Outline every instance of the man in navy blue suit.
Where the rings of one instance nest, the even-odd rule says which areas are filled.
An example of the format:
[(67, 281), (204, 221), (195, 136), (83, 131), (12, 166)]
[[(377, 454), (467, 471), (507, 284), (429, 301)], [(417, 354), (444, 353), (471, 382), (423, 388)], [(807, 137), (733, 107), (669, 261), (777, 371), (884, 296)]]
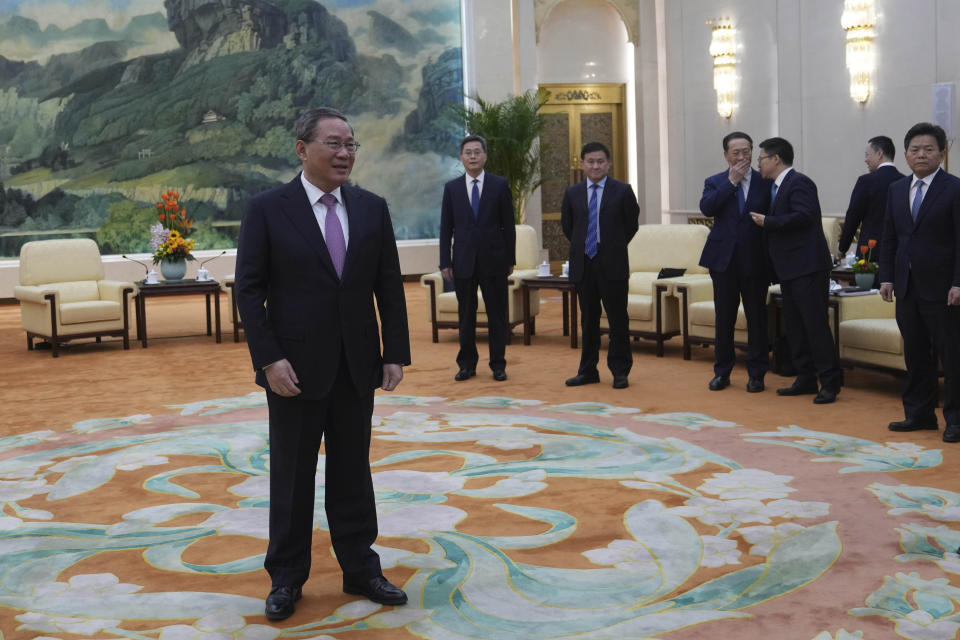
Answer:
[(264, 564), (273, 584), (265, 606), (266, 618), (276, 621), (291, 616), (310, 572), (318, 453), (322, 438), (326, 447), (324, 502), (333, 550), (343, 572), (343, 590), (383, 604), (398, 605), (407, 602), (406, 594), (383, 578), (378, 554), (371, 548), (378, 534), (375, 500), (369, 461), (374, 389), (392, 390), (400, 383), (410, 355), (406, 307), (396, 243), (387, 204), (379, 195), (347, 185), (358, 147), (352, 127), (340, 111), (318, 107), (302, 113), (295, 126), (295, 146), (303, 171), (287, 184), (254, 196), (245, 212), (239, 236), (236, 269), (236, 295), (258, 384), (265, 387), (269, 414), (270, 476), (269, 541)]
[(893, 141), (888, 136), (875, 136), (868, 141), (864, 156), (869, 172), (859, 177), (853, 189), (837, 247), (838, 259), (842, 260), (847, 252), (858, 229), (860, 230), (858, 246), (867, 245), (869, 240), (875, 240), (877, 244), (870, 255), (873, 260), (878, 260), (880, 253), (887, 194), (890, 184), (904, 177), (894, 165), (895, 149)]
[(814, 404), (827, 404), (835, 401), (842, 385), (842, 375), (828, 318), (829, 277), (833, 261), (822, 228), (821, 213), (816, 186), (808, 177), (792, 168), (794, 154), (792, 145), (784, 138), (774, 137), (761, 142), (758, 167), (762, 176), (773, 181), (769, 214), (750, 212), (754, 222), (763, 228), (771, 263), (783, 294), (783, 311), (792, 358), (798, 374), (792, 386), (776, 390), (779, 396), (815, 394)]
[(766, 316), (766, 299), (769, 282), (768, 264), (761, 230), (752, 220), (748, 212), (768, 213), (771, 182), (763, 178), (758, 171), (751, 169), (753, 145), (749, 135), (736, 130), (723, 138), (723, 156), (728, 165), (728, 169), (706, 178), (699, 208), (705, 216), (713, 218), (713, 225), (702, 252), (699, 265), (709, 268), (713, 284), (715, 315), (715, 375), (708, 385), (710, 390), (721, 390), (729, 385), (731, 372), (735, 362), (734, 331), (739, 307), (742, 301), (747, 323), (748, 345), (746, 364), (749, 378), (746, 388), (748, 392), (764, 391), (764, 377), (769, 367), (769, 351)]
[(889, 423), (889, 430), (902, 432), (938, 428), (935, 412), (938, 398), (938, 358), (943, 367), (945, 390), (943, 413), (946, 425), (942, 438), (944, 442), (960, 442), (960, 179), (940, 169), (946, 147), (946, 135), (941, 127), (928, 123), (917, 123), (905, 135), (905, 157), (913, 175), (891, 184), (888, 195), (880, 263), (881, 296), (889, 303), (896, 293), (896, 319), (904, 340), (907, 382), (903, 397), (905, 420)]
[(607, 364), (613, 376), (613, 387), (619, 389), (628, 388), (628, 377), (633, 361), (629, 341), (629, 318), (627, 309), (629, 270), (627, 246), (639, 228), (639, 206), (631, 186), (607, 176), (610, 166), (610, 150), (601, 142), (588, 142), (581, 148), (581, 163), (587, 179), (566, 189), (561, 205), (561, 223), (564, 234), (570, 242), (569, 261), (569, 280), (576, 284), (581, 313), (582, 343), (578, 374), (566, 380), (566, 386), (578, 386), (600, 382), (598, 369), (600, 340), (599, 324), (602, 304), (609, 322), (609, 341)]
[(484, 171), (487, 147), (485, 138), (471, 134), (462, 140), (460, 158), (466, 173), (447, 183), (443, 191), (439, 245), (441, 274), (445, 280), (454, 282), (458, 306), (459, 351), (457, 357), (458, 371), (454, 380), (462, 381), (474, 376), (479, 357), (476, 346), (477, 288), (481, 291), (488, 321), (489, 363), (495, 381), (506, 381), (505, 349), (508, 336), (508, 277), (515, 264), (515, 239), (516, 235), (512, 198), (508, 183), (504, 178)]

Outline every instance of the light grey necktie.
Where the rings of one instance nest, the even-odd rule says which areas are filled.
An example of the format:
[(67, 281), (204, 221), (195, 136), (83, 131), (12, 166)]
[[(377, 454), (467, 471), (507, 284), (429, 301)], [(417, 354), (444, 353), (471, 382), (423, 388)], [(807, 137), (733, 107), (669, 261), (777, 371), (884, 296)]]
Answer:
[(917, 219), (923, 198), (923, 189), (925, 184), (921, 179), (917, 184), (915, 195), (911, 210), (911, 214), (914, 221)]

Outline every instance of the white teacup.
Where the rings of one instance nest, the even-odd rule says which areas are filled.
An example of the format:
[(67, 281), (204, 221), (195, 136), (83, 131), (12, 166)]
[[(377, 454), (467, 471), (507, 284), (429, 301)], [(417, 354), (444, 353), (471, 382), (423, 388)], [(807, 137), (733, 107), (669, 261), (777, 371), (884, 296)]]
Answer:
[(570, 262), (566, 261), (562, 264), (562, 270), (561, 275), (564, 277), (568, 277), (569, 273), (569, 263)]
[(539, 265), (538, 270), (538, 276), (550, 276), (551, 272), (550, 263), (544, 262)]
[(159, 281), (158, 274), (156, 270), (152, 270), (147, 273), (145, 280), (145, 284), (157, 284)]

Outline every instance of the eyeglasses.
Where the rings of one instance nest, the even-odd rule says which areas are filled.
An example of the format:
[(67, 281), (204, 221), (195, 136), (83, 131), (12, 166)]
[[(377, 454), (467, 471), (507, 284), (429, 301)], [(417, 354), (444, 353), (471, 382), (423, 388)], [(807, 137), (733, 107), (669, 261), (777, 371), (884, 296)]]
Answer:
[(483, 155), (485, 152), (481, 150), (469, 150), (464, 152), (463, 150), (462, 155), (466, 157), (477, 157)]
[(350, 154), (355, 154), (360, 147), (360, 143), (353, 141), (344, 142), (339, 140), (325, 140), (320, 142), (336, 153), (338, 153), (341, 149), (345, 149)]
[(774, 157), (770, 155), (758, 155), (757, 158), (758, 163), (763, 160), (769, 158)]

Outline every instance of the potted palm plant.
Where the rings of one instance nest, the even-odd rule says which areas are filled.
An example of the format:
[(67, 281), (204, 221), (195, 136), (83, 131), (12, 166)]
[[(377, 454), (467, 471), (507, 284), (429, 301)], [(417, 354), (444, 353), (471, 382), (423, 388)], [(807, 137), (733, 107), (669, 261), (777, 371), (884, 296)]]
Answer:
[(550, 93), (544, 89), (526, 91), (523, 95), (510, 97), (500, 102), (488, 102), (476, 96), (471, 99), (475, 106), (471, 108), (460, 105), (453, 106), (464, 122), (466, 131), (471, 134), (483, 136), (487, 142), (487, 162), (484, 169), (507, 179), (513, 200), (515, 224), (524, 224), (526, 203), (531, 193), (543, 183), (540, 173), (541, 148), (537, 143), (544, 129), (544, 121), (539, 111), (546, 103)]

